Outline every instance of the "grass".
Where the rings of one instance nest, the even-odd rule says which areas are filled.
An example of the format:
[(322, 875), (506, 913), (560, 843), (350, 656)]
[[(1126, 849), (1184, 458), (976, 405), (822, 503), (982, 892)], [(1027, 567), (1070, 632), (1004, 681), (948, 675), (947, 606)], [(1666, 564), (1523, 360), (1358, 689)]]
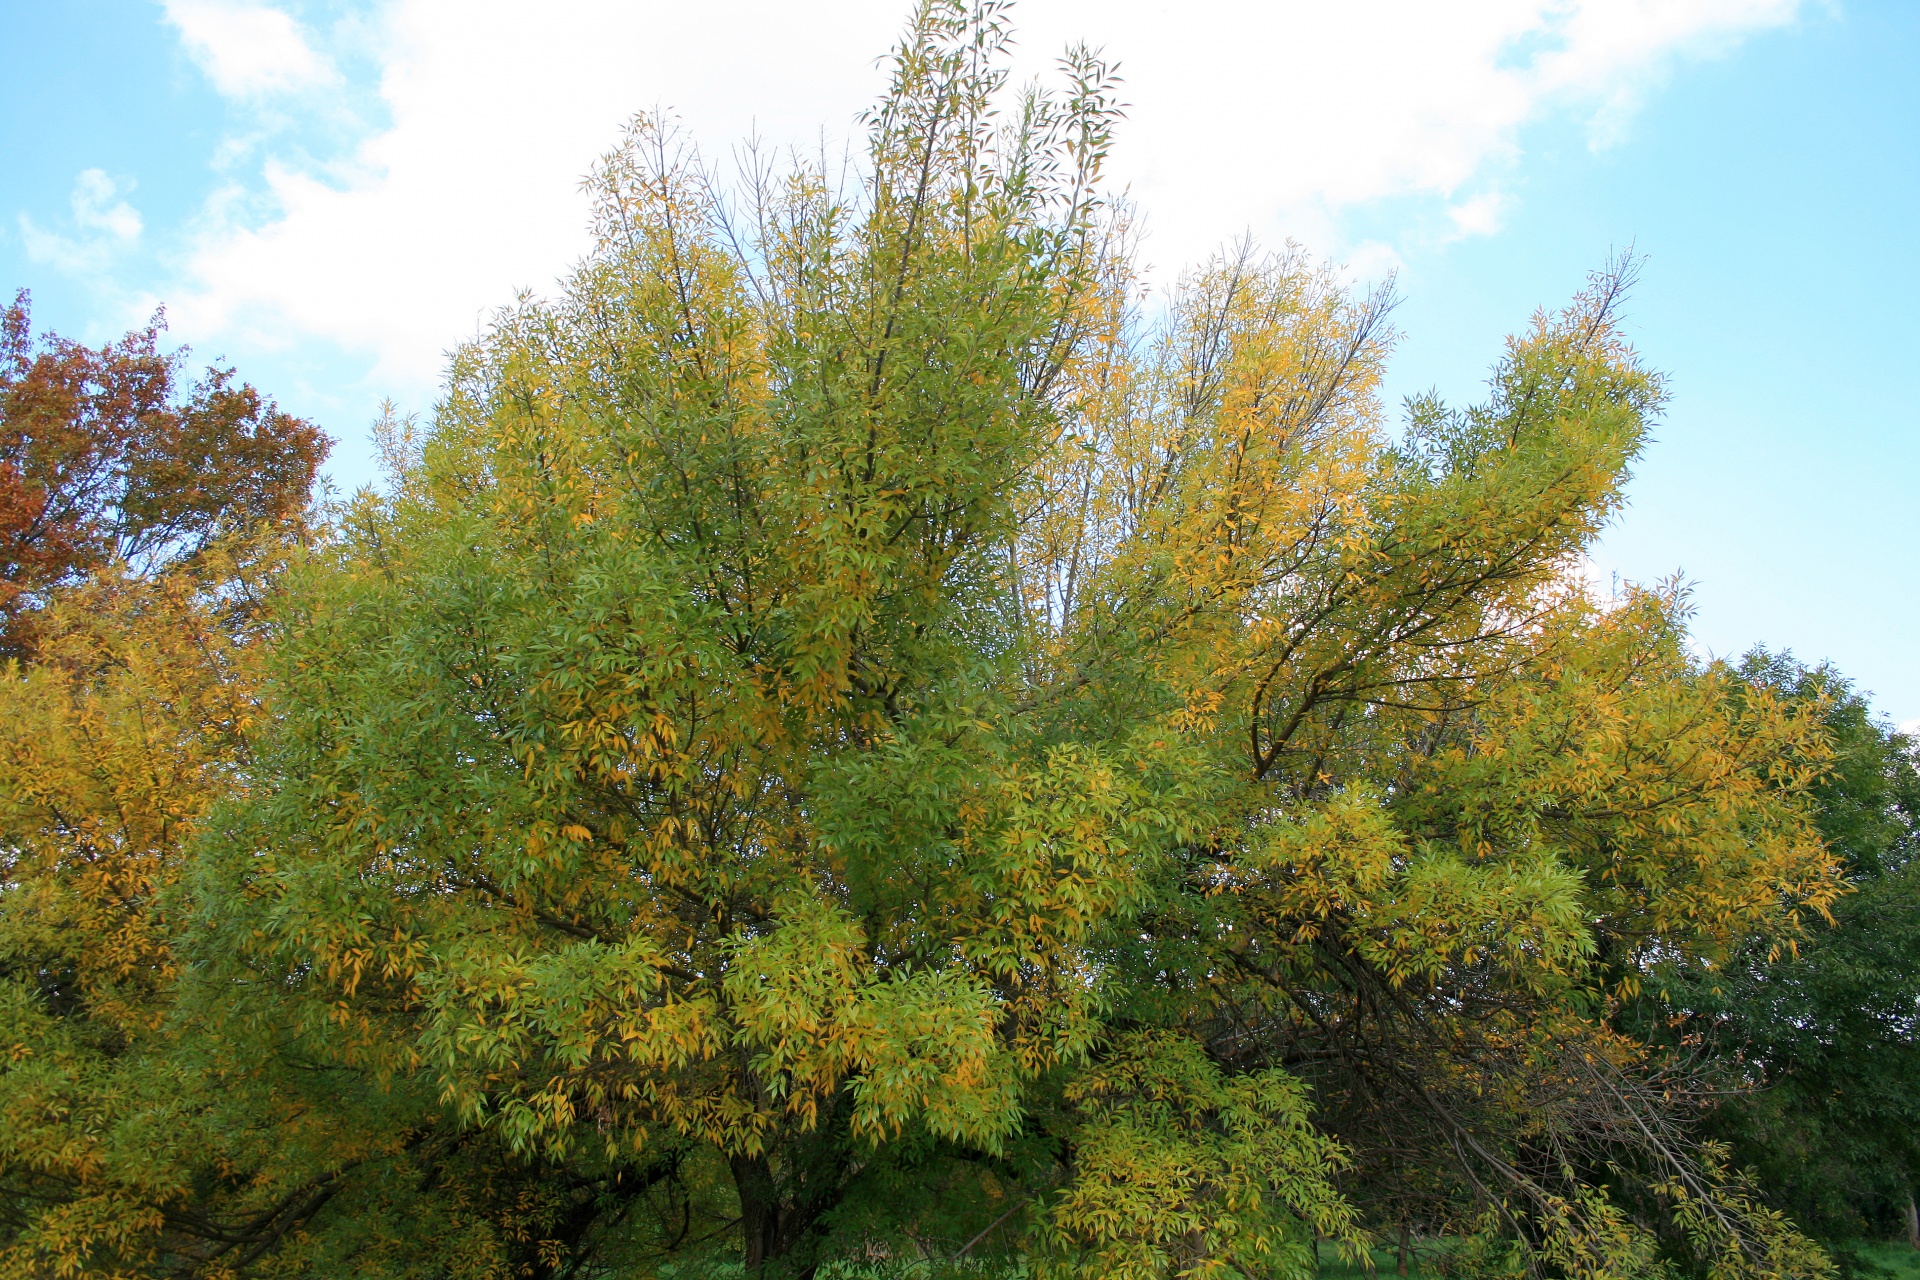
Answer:
[[(822, 1280), (1018, 1280), (1024, 1269), (975, 1263), (934, 1268), (921, 1264), (859, 1264), (842, 1262), (823, 1269)], [(1920, 1254), (1902, 1242), (1861, 1241), (1848, 1250), (1864, 1267), (1854, 1274), (1861, 1280), (1920, 1280)], [(1331, 1245), (1323, 1243), (1318, 1276), (1323, 1280), (1398, 1280), (1396, 1252), (1390, 1247), (1373, 1250), (1371, 1272), (1362, 1264), (1343, 1261)], [(681, 1280), (737, 1280), (744, 1275), (737, 1263), (717, 1266), (709, 1262), (695, 1265)], [(1439, 1272), (1430, 1266), (1435, 1249), (1431, 1242), (1414, 1248), (1407, 1280), (1436, 1280)]]
[(1920, 1251), (1916, 1251), (1903, 1241), (1896, 1242), (1861, 1241), (1853, 1245), (1849, 1251), (1862, 1262), (1877, 1270), (1881, 1276), (1891, 1276), (1899, 1280), (1920, 1280)]
[[(1397, 1270), (1397, 1254), (1393, 1248), (1381, 1248), (1372, 1252), (1373, 1269), (1370, 1273), (1363, 1264), (1346, 1262), (1339, 1257), (1333, 1246), (1323, 1244), (1318, 1275), (1329, 1280), (1400, 1280)], [(1408, 1280), (1431, 1280), (1436, 1273), (1426, 1265), (1429, 1247), (1416, 1245), (1409, 1260)]]
[[(1857, 1274), (1861, 1280), (1920, 1280), (1920, 1253), (1902, 1242), (1860, 1241), (1851, 1246), (1848, 1251), (1864, 1266)], [(1317, 1274), (1324, 1280), (1398, 1280), (1396, 1255), (1391, 1248), (1375, 1250), (1373, 1254), (1374, 1271), (1370, 1274), (1363, 1265), (1342, 1261), (1330, 1246), (1322, 1246), (1322, 1262)], [(1433, 1280), (1437, 1272), (1429, 1267), (1421, 1249), (1416, 1247), (1411, 1262), (1408, 1280)]]

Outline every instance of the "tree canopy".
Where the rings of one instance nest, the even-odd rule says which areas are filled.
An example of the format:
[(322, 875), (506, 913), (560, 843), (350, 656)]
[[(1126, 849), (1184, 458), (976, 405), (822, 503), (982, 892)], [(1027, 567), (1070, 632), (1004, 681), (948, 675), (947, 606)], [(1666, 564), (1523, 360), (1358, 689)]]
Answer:
[(1677, 964), (1661, 983), (1660, 1016), (1682, 1013), (1673, 1031), (1694, 1038), (1724, 1070), (1734, 1095), (1715, 1115), (1711, 1129), (1803, 1225), (1838, 1245), (1893, 1232), (1909, 1236), (1915, 1184), (1920, 1178), (1920, 1045), (1915, 1036), (1920, 997), (1920, 765), (1912, 740), (1874, 721), (1861, 694), (1831, 668), (1808, 669), (1787, 655), (1756, 652), (1745, 661), (1743, 674), (1755, 684), (1820, 708), (1835, 750), (1832, 765), (1812, 789), (1820, 831), (1842, 863), (1851, 892), (1834, 905), (1836, 928), (1816, 930), (1790, 951), (1752, 940), (1720, 967)]
[(130, 461), (92, 525), (87, 580), (36, 579), (35, 647), (7, 668), (0, 932), (0, 1275), (387, 1277), (810, 1275), (908, 1259), (958, 1266), (1013, 1260), (1040, 1277), (1259, 1277), (1307, 1271), (1320, 1240), (1353, 1251), (1408, 1222), (1473, 1241), (1460, 1266), (1578, 1277), (1823, 1275), (1831, 1264), (1699, 1124), (1707, 1074), (1640, 1014), (1691, 974), (1795, 952), (1846, 899), (1850, 855), (1823, 837), (1816, 790), (1839, 757), (1827, 701), (1692, 654), (1677, 591), (1593, 592), (1580, 571), (1665, 398), (1621, 331), (1626, 259), (1510, 340), (1476, 406), (1417, 400), (1398, 427), (1378, 396), (1392, 295), (1357, 291), (1298, 251), (1234, 247), (1152, 298), (1134, 276), (1132, 215), (1099, 182), (1117, 112), (1110, 68), (1076, 49), (1055, 94), (1007, 86), (1003, 11), (928, 0), (897, 49), (858, 177), (750, 162), (725, 185), (665, 120), (642, 116), (593, 174), (595, 248), (552, 300), (523, 299), (459, 352), (430, 425), (388, 429), (389, 484), (333, 507), (313, 536), (287, 537), (303, 428), (251, 400), (219, 429), (281, 452), (146, 528)]
[(162, 318), (97, 350), (51, 335), (33, 338), (28, 294), (24, 290), (0, 314), (0, 656), (17, 656), (31, 646), (35, 615), (51, 589), (72, 585), (117, 562), (151, 575), (199, 555), (221, 536), (298, 522), (329, 443), (314, 426), (281, 412), (250, 385), (234, 383), (232, 369), (212, 369), (184, 392), (178, 384), (186, 352), (163, 353), (159, 346)]

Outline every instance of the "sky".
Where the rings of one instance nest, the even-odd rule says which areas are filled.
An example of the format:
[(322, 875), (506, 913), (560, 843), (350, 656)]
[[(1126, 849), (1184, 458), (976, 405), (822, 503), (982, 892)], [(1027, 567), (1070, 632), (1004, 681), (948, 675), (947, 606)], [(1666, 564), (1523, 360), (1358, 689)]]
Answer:
[[(1119, 64), (1128, 105), (1109, 173), (1145, 213), (1152, 278), (1161, 283), (1243, 233), (1275, 246), (1292, 238), (1363, 284), (1394, 274), (1402, 301), (1388, 394), (1476, 399), (1506, 334), (1578, 290), (1586, 273), (1628, 246), (1645, 258), (1628, 332), (1674, 393), (1617, 519), (1592, 555), (1601, 580), (1690, 583), (1700, 650), (1731, 657), (1759, 644), (1837, 666), (1893, 721), (1920, 726), (1920, 610), (1912, 555), (1920, 545), (1920, 234), (1920, 3), (1906, 0), (1197, 0), (1017, 0), (1019, 76), (1045, 76), (1070, 42), (1085, 41)], [(430, 412), (447, 352), (522, 289), (545, 292), (588, 247), (580, 178), (636, 110), (671, 113), (713, 158), (755, 135), (768, 147), (841, 151), (886, 76), (880, 61), (906, 18), (906, 0), (359, 0), (0, 0), (0, 288), (30, 288), (37, 323), (92, 342), (114, 337), (164, 304), (172, 338), (239, 372), (338, 438), (331, 477), (349, 488), (373, 475), (367, 430), (382, 401)]]

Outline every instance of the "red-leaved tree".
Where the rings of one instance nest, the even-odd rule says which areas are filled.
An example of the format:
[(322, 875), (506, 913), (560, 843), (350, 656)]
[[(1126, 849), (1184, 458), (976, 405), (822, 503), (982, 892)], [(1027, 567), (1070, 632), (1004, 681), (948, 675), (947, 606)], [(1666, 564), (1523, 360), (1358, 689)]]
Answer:
[(119, 560), (141, 575), (160, 572), (194, 558), (223, 533), (297, 520), (305, 508), (314, 476), (332, 443), (313, 424), (285, 413), (228, 369), (211, 368), (190, 386), (183, 383), (186, 351), (161, 351), (162, 316), (98, 350), (48, 333), (32, 336), (29, 295), (22, 290), (0, 314), (0, 658), (31, 654), (34, 618), (50, 590)]

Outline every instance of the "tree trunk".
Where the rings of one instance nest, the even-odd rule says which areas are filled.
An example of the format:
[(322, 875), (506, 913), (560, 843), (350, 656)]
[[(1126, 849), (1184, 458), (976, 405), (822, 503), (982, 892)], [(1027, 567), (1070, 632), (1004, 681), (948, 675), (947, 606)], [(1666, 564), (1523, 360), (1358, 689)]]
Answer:
[(1905, 1209), (1905, 1218), (1909, 1247), (1920, 1251), (1920, 1205), (1916, 1205), (1915, 1197), (1910, 1190)]
[(1398, 1275), (1404, 1277), (1409, 1275), (1410, 1241), (1410, 1222), (1403, 1217), (1399, 1225), (1399, 1235), (1396, 1270)]
[(741, 1209), (743, 1264), (749, 1275), (757, 1272), (767, 1260), (777, 1257), (783, 1252), (780, 1195), (768, 1160), (763, 1156), (734, 1156), (729, 1160)]

